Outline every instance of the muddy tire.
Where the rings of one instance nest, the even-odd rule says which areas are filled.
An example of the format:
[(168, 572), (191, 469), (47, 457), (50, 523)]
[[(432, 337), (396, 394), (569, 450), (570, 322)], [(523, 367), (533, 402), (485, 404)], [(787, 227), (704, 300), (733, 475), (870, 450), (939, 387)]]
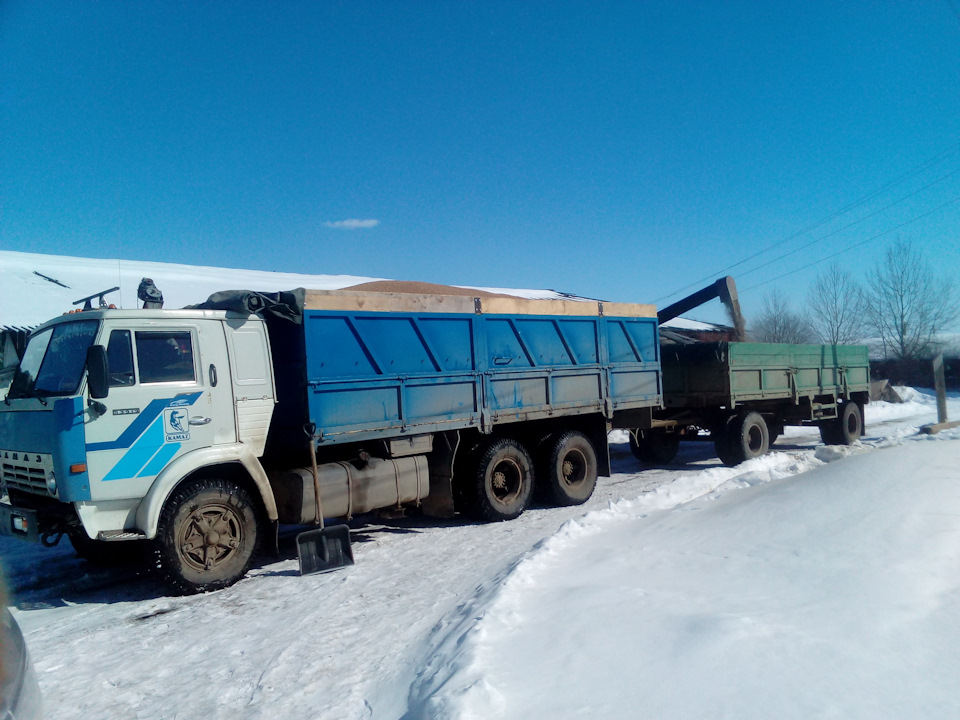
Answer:
[(751, 411), (732, 416), (727, 422), (724, 429), (725, 441), (721, 450), (720, 443), (716, 443), (719, 457), (724, 464), (731, 467), (753, 458), (761, 456), (767, 453), (769, 449), (769, 432), (765, 421), (759, 413)]
[(514, 519), (524, 512), (531, 500), (534, 479), (532, 459), (526, 449), (515, 440), (507, 438), (499, 438), (480, 446), (476, 451), (458, 494), (463, 512), (475, 519), (494, 522)]
[(675, 459), (679, 451), (680, 439), (680, 433), (668, 433), (661, 429), (653, 429), (649, 430), (639, 430), (630, 434), (630, 448), (634, 456), (646, 465), (657, 467), (669, 464)]
[(190, 594), (219, 589), (233, 584), (243, 577), (249, 568), (258, 549), (260, 540), (258, 508), (248, 491), (231, 481), (211, 478), (189, 482), (175, 489), (161, 512), (157, 536), (154, 542), (157, 565), (161, 577), (179, 593)]
[(596, 485), (598, 469), (597, 457), (593, 445), (585, 435), (578, 431), (569, 431), (552, 436), (542, 445), (541, 459), (537, 466), (537, 495), (545, 503), (557, 506), (569, 506), (582, 504), (590, 498)]

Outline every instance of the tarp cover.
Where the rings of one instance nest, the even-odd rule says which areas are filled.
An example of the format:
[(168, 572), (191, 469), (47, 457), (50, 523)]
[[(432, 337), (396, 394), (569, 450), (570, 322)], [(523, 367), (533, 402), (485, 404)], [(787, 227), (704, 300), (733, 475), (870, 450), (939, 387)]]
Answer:
[(227, 290), (217, 292), (209, 296), (207, 300), (199, 304), (188, 306), (183, 309), (220, 310), (285, 319), (300, 325), (302, 321), (305, 291), (302, 287), (291, 291), (271, 292), (262, 292), (247, 290)]

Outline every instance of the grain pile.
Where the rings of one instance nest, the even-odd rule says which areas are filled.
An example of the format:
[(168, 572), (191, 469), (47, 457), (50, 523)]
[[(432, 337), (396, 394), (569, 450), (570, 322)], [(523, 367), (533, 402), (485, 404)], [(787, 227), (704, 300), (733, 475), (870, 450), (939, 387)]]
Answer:
[(384, 280), (363, 283), (345, 288), (344, 290), (367, 292), (394, 293), (429, 295), (454, 295), (474, 297), (513, 297), (509, 295), (488, 292), (482, 290), (415, 281), (404, 281)]

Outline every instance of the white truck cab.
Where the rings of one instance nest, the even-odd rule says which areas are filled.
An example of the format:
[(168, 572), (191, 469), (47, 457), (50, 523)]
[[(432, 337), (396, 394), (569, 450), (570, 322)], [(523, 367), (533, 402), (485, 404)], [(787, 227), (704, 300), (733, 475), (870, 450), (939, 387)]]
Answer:
[[(275, 501), (260, 461), (275, 403), (275, 388), (266, 327), (258, 317), (211, 310), (124, 310), (103, 309), (68, 314), (45, 324), (31, 335), (19, 369), (0, 408), (0, 495), (6, 496), (0, 507), (0, 533), (51, 543), (65, 533), (83, 555), (105, 550), (107, 541), (157, 538), (172, 491), (186, 477), (195, 475), (200, 485), (223, 489), (219, 482), (237, 483), (246, 488), (251, 513), (264, 513), (269, 520), (277, 520)], [(179, 524), (181, 555), (208, 572), (219, 563), (249, 562), (255, 547), (245, 547), (244, 518), (230, 499), (224, 499), (213, 511), (199, 514), (192, 523)], [(110, 371), (98, 378), (98, 356), (102, 368)]]

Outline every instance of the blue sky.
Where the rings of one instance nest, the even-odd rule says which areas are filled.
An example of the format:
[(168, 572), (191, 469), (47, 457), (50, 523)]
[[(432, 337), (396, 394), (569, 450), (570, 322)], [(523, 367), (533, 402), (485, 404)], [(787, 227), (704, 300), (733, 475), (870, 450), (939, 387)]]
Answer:
[[(10, 250), (315, 273), (354, 274), (483, 286), (546, 287), (609, 300), (667, 304), (683, 286), (702, 284), (749, 255), (760, 254), (733, 269), (748, 314), (776, 286), (800, 304), (815, 274), (830, 263), (799, 269), (830, 254), (860, 275), (898, 235), (923, 247), (930, 261), (960, 284), (960, 3), (956, 0), (788, 2), (56, 2), (3, 0), (0, 11), (0, 247)], [(720, 320), (720, 311), (703, 310), (700, 317)]]

